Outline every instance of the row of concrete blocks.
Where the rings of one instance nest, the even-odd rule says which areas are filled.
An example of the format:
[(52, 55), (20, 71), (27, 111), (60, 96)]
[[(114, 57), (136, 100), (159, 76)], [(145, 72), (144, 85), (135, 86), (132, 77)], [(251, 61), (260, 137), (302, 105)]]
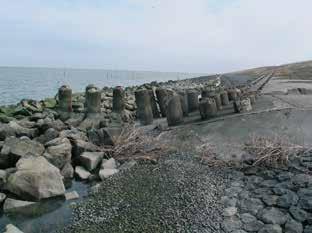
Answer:
[[(152, 124), (154, 118), (158, 118), (159, 116), (166, 117), (169, 126), (174, 126), (183, 123), (185, 117), (190, 113), (199, 110), (203, 120), (215, 117), (218, 111), (222, 110), (223, 106), (229, 105), (230, 101), (234, 101), (234, 110), (237, 109), (236, 112), (240, 111), (241, 104), (239, 99), (242, 93), (237, 89), (233, 89), (217, 93), (206, 90), (202, 91), (200, 99), (199, 94), (196, 90), (181, 91), (175, 92), (165, 89), (159, 88), (155, 90), (155, 94), (153, 90), (139, 90), (135, 92), (135, 95), (137, 107), (137, 117), (143, 125), (147, 125)], [(254, 102), (254, 97), (251, 101)]]
[[(100, 113), (101, 111), (101, 90), (94, 85), (92, 84), (91, 84), (86, 87), (85, 92), (85, 103), (86, 113), (90, 113), (91, 114), (96, 113)], [(73, 111), (72, 104), (72, 89), (68, 86), (63, 86), (59, 88), (58, 95), (58, 109), (63, 112), (69, 112), (69, 113)], [(125, 110), (125, 97), (124, 90), (120, 87), (116, 87), (113, 91), (113, 112), (120, 113), (124, 110)]]

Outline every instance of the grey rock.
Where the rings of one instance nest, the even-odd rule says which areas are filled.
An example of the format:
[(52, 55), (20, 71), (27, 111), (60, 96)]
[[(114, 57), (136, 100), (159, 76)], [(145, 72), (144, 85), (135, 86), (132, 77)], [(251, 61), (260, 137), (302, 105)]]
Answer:
[(263, 187), (271, 188), (275, 186), (277, 183), (277, 181), (275, 180), (265, 180), (259, 184)]
[(65, 193), (65, 199), (67, 200), (71, 200), (78, 199), (79, 198), (79, 194), (75, 191), (73, 191), (71, 192)]
[(273, 225), (269, 224), (267, 225), (266, 225), (261, 229), (257, 232), (260, 233), (282, 233), (282, 228), (278, 225)]
[(99, 177), (102, 179), (100, 180), (104, 180), (109, 177), (119, 172), (119, 171), (120, 170), (116, 169), (104, 168), (106, 169), (101, 169), (99, 172)]
[(20, 159), (16, 165), (17, 171), (8, 177), (7, 186), (8, 190), (13, 193), (20, 196), (24, 199), (33, 200), (39, 200), (43, 199), (57, 196), (64, 195), (65, 189), (61, 175), (59, 169), (54, 166), (47, 161), (44, 157), (29, 157)]
[(282, 181), (287, 181), (289, 180), (294, 176), (293, 173), (289, 172), (281, 172), (277, 177), (279, 181), (284, 182)]
[(293, 191), (288, 191), (287, 193), (278, 198), (277, 202), (277, 206), (284, 208), (288, 208), (292, 206), (297, 204), (299, 199), (296, 193), (292, 192)]
[(21, 138), (10, 137), (5, 140), (3, 147), (1, 151), (0, 160), (0, 165), (3, 169), (4, 168), (14, 167), (16, 163), (20, 158), (30, 156), (41, 156), (45, 150), (44, 146), (40, 143), (29, 139), (30, 138), (21, 137), (23, 138)]
[(2, 193), (0, 193), (0, 204), (2, 204), (6, 198), (6, 194)]
[(7, 177), (7, 172), (4, 170), (0, 170), (0, 188), (1, 190), (6, 183)]
[(44, 144), (58, 137), (59, 137), (59, 132), (57, 131), (53, 128), (50, 128), (46, 130), (44, 134), (37, 138), (35, 139), (38, 141), (43, 144)]
[(83, 167), (81, 166), (76, 166), (75, 169), (75, 173), (80, 179), (85, 180), (89, 178), (90, 176), (92, 174)]
[(307, 218), (308, 217), (308, 213), (302, 209), (298, 207), (292, 206), (289, 210), (290, 213), (294, 219), (300, 222), (304, 222)]
[(28, 207), (36, 204), (36, 202), (23, 201), (9, 198), (7, 198), (4, 203), (3, 207), (4, 213), (18, 212), (19, 210), (24, 208), (28, 208)]
[(296, 187), (300, 188), (304, 188), (309, 186), (312, 185), (312, 176), (307, 174), (299, 174), (292, 177), (291, 181)]
[(241, 215), (241, 219), (243, 223), (243, 227), (242, 228), (247, 231), (250, 232), (258, 231), (260, 229), (264, 226), (264, 225), (265, 224), (260, 221), (254, 216), (250, 214), (246, 213)]
[(277, 201), (279, 198), (279, 196), (275, 195), (265, 195), (262, 197), (262, 201), (268, 206), (272, 206), (276, 205)]
[(26, 136), (30, 138), (33, 138), (37, 136), (38, 135), (38, 131), (37, 129), (29, 128), (24, 127), (20, 125), (16, 122), (14, 121), (12, 121), (8, 124), (11, 129), (13, 129), (15, 136), (19, 137)]
[(262, 210), (260, 215), (261, 219), (264, 223), (271, 224), (276, 224), (280, 225), (284, 224), (287, 220), (287, 215), (285, 215), (282, 211), (277, 208), (272, 207), (270, 208), (266, 208)]
[(225, 194), (230, 197), (238, 197), (239, 193), (243, 190), (242, 189), (241, 187), (231, 187), (225, 190)]
[(298, 195), (300, 199), (299, 200), (299, 205), (302, 209), (307, 210), (312, 210), (312, 189), (301, 189), (297, 192), (297, 196)]
[(61, 175), (66, 179), (70, 179), (74, 177), (74, 169), (70, 162), (69, 162), (65, 164), (61, 170)]
[(6, 228), (4, 233), (24, 233), (22, 231), (13, 225), (12, 224), (8, 224), (7, 226), (6, 224)]
[(55, 166), (60, 169), (67, 163), (71, 161), (72, 154), (71, 151), (72, 151), (72, 147), (70, 141), (66, 138), (57, 138), (45, 144), (48, 146), (45, 153), (44, 152), (44, 157), (51, 163)]
[(73, 129), (65, 130), (61, 131), (60, 133), (60, 137), (63, 138), (67, 138), (71, 140), (80, 140), (87, 141), (88, 139), (88, 138), (85, 133), (86, 132), (80, 131), (80, 130), (76, 128), (71, 128)]
[(238, 199), (226, 196), (223, 196), (221, 199), (222, 204), (227, 208), (228, 207), (236, 207), (238, 202)]
[(89, 140), (90, 138), (91, 142), (98, 146), (104, 146), (109, 145), (114, 146), (119, 138), (122, 132), (122, 129), (119, 127), (106, 127), (108, 128), (103, 128), (96, 130), (92, 130), (88, 132)]
[(249, 198), (240, 201), (240, 207), (243, 213), (244, 212), (251, 213), (251, 214), (256, 215), (262, 208), (263, 210), (263, 204), (261, 200), (256, 198)]
[(221, 226), (224, 231), (227, 232), (233, 232), (233, 231), (241, 229), (242, 225), (242, 223), (239, 218), (235, 217), (231, 217), (233, 218), (228, 218), (224, 219), (223, 223), (222, 221), (222, 226)]
[(304, 233), (312, 233), (312, 225), (307, 225), (304, 229)]
[(285, 227), (285, 232), (288, 233), (302, 233), (303, 231), (303, 225), (299, 222), (296, 221), (292, 219), (290, 219), (286, 222)]
[(99, 164), (101, 162), (104, 155), (104, 152), (84, 152), (79, 156), (79, 160), (82, 166), (86, 168), (89, 171), (91, 171), (95, 169)]
[(76, 158), (84, 152), (99, 152), (100, 150), (100, 148), (92, 143), (83, 140), (77, 139), (79, 140), (74, 140), (73, 144), (73, 148), (72, 152), (73, 157)]
[(227, 207), (229, 208), (225, 208), (223, 211), (223, 216), (227, 217), (231, 217), (237, 214), (237, 208), (235, 207)]

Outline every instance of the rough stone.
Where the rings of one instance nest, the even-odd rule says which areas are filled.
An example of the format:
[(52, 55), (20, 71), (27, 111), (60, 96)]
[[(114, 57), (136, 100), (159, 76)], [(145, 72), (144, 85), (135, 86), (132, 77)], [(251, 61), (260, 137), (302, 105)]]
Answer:
[(260, 230), (264, 225), (265, 224), (258, 220), (257, 219), (257, 218), (252, 215), (246, 213), (242, 215), (241, 214), (241, 218), (243, 223), (243, 229), (249, 232), (256, 232)]
[(72, 153), (72, 147), (70, 141), (66, 138), (57, 138), (47, 143), (48, 148), (47, 148), (45, 154), (44, 152), (44, 157), (51, 163), (55, 166), (61, 169), (63, 168), (65, 164), (71, 161)]
[(239, 218), (235, 217), (231, 217), (233, 218), (226, 218), (222, 223), (222, 227), (225, 232), (233, 232), (233, 231), (241, 229), (242, 225), (242, 223)]
[(231, 217), (237, 214), (237, 208), (235, 207), (227, 207), (229, 208), (225, 208), (223, 212), (223, 216), (227, 217)]
[(33, 141), (28, 138), (24, 137), (20, 138), (10, 137), (5, 140), (5, 141), (1, 151), (0, 160), (0, 167), (4, 168), (13, 167), (20, 158), (28, 156), (40, 156), (42, 155), (44, 151), (44, 147), (41, 143), (34, 141)]
[(297, 204), (299, 199), (297, 195), (295, 195), (297, 194), (291, 191), (288, 191), (287, 193), (278, 198), (277, 202), (277, 206), (284, 208), (288, 208), (292, 206)]
[(79, 194), (75, 191), (71, 191), (73, 192), (69, 192), (65, 193), (65, 198), (67, 201), (70, 200), (78, 199), (79, 198)]
[(21, 209), (26, 208), (36, 204), (36, 202), (23, 201), (10, 198), (7, 198), (4, 203), (3, 208), (4, 213), (18, 212), (20, 208)]
[(43, 199), (57, 196), (64, 195), (65, 189), (61, 175), (59, 169), (54, 166), (47, 161), (44, 157), (27, 157), (19, 160), (16, 165), (17, 171), (9, 176), (7, 183), (7, 187), (9, 191), (26, 199), (31, 200), (39, 200)]
[(2, 193), (0, 193), (0, 205), (3, 203), (6, 198), (6, 194)]
[(73, 141), (73, 145), (72, 154), (74, 158), (76, 158), (81, 154), (84, 152), (96, 152), (100, 151), (100, 148), (92, 143), (82, 140), (75, 140)]
[(292, 206), (289, 210), (290, 213), (294, 219), (300, 222), (304, 222), (307, 218), (308, 216), (307, 212), (302, 209), (298, 207)]
[(89, 171), (91, 171), (95, 169), (101, 161), (104, 155), (104, 152), (84, 152), (79, 156), (79, 160), (82, 166), (86, 168)]
[(296, 221), (292, 219), (290, 219), (286, 222), (285, 227), (285, 233), (302, 233), (303, 231), (303, 225), (299, 222)]
[(267, 224), (269, 225), (265, 225), (262, 229), (257, 232), (260, 233), (282, 233), (282, 227), (281, 229), (280, 225), (278, 225), (274, 224), (276, 225)]
[(250, 214), (256, 215), (259, 211), (263, 209), (263, 204), (261, 200), (256, 198), (249, 198), (240, 201), (240, 207), (243, 212), (252, 213)]
[(268, 207), (270, 208), (266, 208), (261, 212), (260, 216), (262, 221), (269, 224), (274, 224), (283, 225), (287, 220), (287, 215), (285, 215), (282, 211), (277, 208), (271, 207), (272, 208)]
[(69, 162), (65, 164), (61, 170), (61, 174), (64, 178), (65, 179), (70, 179), (74, 177), (74, 169), (70, 162)]
[(22, 231), (15, 226), (11, 224), (7, 224), (9, 225), (6, 225), (6, 228), (4, 233), (24, 233)]
[(89, 178), (90, 176), (92, 174), (83, 167), (81, 166), (76, 166), (75, 169), (75, 173), (80, 179), (85, 180)]

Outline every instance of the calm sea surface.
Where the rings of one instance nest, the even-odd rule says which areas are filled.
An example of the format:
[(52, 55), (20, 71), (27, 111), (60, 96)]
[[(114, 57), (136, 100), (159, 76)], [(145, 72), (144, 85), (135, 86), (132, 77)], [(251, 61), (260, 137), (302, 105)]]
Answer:
[(47, 97), (55, 96), (59, 87), (64, 84), (70, 85), (74, 92), (83, 91), (86, 86), (91, 83), (101, 87), (108, 86), (112, 87), (117, 85), (124, 86), (128, 86), (137, 85), (153, 81), (161, 81), (176, 80), (200, 76), (201, 74), (182, 73), (160, 72), (132, 71), (95, 70), (89, 69), (69, 69), (47, 68), (34, 68), (12, 67), (0, 67), (0, 105), (13, 104), (17, 103), (22, 99), (33, 99), (40, 100)]

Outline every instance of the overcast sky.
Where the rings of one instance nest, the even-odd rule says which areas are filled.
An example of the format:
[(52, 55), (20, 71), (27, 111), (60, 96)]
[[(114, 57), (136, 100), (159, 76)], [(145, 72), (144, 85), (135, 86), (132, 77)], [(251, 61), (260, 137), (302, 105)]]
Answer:
[(312, 0), (152, 0), (28, 0), (0, 0), (0, 66), (36, 66), (144, 70), (195, 72), (216, 73), (266, 65), (272, 65), (312, 59), (312, 13)]

